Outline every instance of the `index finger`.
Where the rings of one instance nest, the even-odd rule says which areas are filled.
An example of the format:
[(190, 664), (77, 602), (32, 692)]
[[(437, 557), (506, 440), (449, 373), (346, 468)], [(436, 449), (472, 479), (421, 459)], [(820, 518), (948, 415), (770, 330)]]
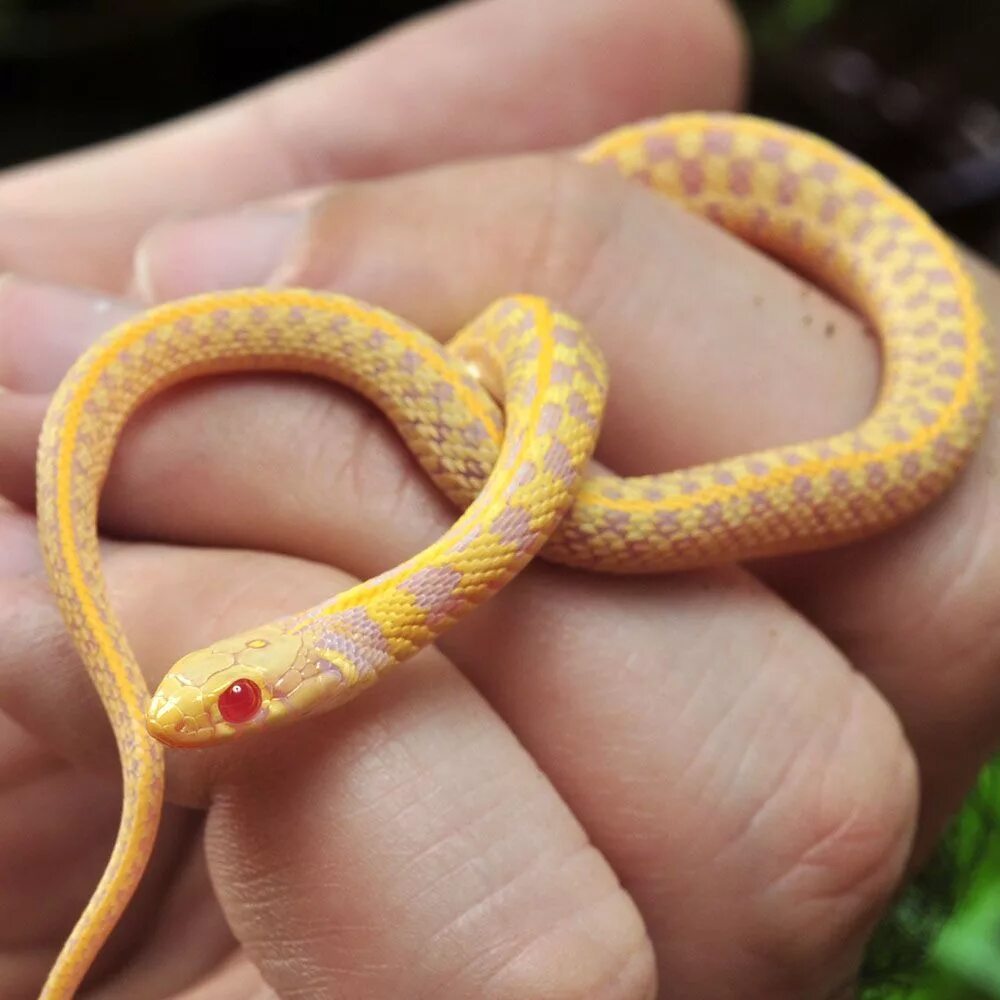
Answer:
[(455, 158), (573, 144), (617, 123), (683, 107), (729, 107), (738, 101), (741, 79), (741, 37), (725, 0), (549, 0), (477, 0), (410, 22), (355, 50), (231, 101), (137, 136), (0, 176), (0, 268), (32, 276), (114, 290), (126, 287), (133, 246), (144, 230), (166, 215), (217, 209), (335, 179), (380, 175)]

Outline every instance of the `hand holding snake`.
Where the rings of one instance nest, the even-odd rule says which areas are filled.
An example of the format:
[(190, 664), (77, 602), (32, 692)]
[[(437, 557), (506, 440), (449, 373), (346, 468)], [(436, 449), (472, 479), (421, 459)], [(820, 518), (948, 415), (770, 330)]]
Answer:
[[(921, 212), (871, 171), (824, 142), (778, 124), (731, 116), (680, 115), (618, 130), (582, 151), (583, 162), (612, 166), (812, 275), (865, 315), (881, 337), (884, 369), (878, 403), (860, 427), (831, 438), (773, 449), (694, 469), (635, 478), (587, 475), (605, 405), (607, 380), (603, 358), (575, 320), (544, 299), (523, 295), (499, 300), (463, 330), (447, 351), (393, 314), (344, 297), (299, 290), (243, 290), (167, 304), (113, 330), (75, 364), (55, 395), (43, 427), (38, 460), (38, 515), (43, 554), (64, 618), (112, 721), (122, 761), (125, 796), (121, 830), (105, 875), (54, 969), (43, 995), (70, 996), (129, 901), (151, 853), (163, 795), (163, 751), (149, 736), (171, 747), (204, 746), (302, 719), (350, 701), (496, 593), (539, 552), (558, 563), (607, 573), (667, 572), (836, 546), (887, 529), (939, 497), (977, 445), (992, 403), (994, 363), (982, 311), (954, 249)], [(174, 666), (148, 703), (145, 681), (104, 590), (96, 537), (97, 505), (116, 442), (139, 404), (188, 377), (263, 368), (324, 376), (359, 391), (388, 416), (432, 479), (464, 512), (441, 539), (392, 570), (299, 614), (258, 626), (185, 657)], [(475, 380), (490, 384), (505, 408), (502, 421)]]

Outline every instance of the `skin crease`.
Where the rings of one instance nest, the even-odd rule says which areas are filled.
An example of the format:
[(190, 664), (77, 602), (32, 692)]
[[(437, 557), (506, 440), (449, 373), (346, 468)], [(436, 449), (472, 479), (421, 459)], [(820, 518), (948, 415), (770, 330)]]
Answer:
[[(951, 497), (890, 537), (844, 552), (768, 566), (765, 583), (735, 569), (625, 585), (539, 567), (421, 660), (337, 715), (207, 761), (171, 760), (172, 801), (209, 803), (204, 842), (218, 905), (200, 859), (201, 816), (175, 806), (168, 817), (158, 865), (111, 956), (130, 955), (131, 992), (112, 974), (96, 995), (248, 996), (257, 963), (279, 996), (652, 996), (656, 962), (665, 995), (829, 997), (849, 978), (869, 923), (903, 866), (914, 834), (925, 844), (990, 746), (997, 719), (995, 570), (997, 427)], [(874, 345), (845, 314), (771, 264), (640, 193), (543, 158), (441, 170), (335, 192), (275, 267), (280, 276), (369, 296), (444, 334), (498, 286), (546, 291), (582, 317), (608, 351), (616, 386), (602, 457), (620, 471), (657, 468), (847, 426), (867, 409), (878, 372)], [(106, 494), (105, 521), (115, 535), (145, 540), (108, 544), (109, 582), (151, 681), (188, 648), (319, 599), (350, 581), (323, 562), (368, 576), (426, 543), (453, 517), (374, 415), (330, 388), (299, 380), (233, 378), (222, 385), (189, 387), (143, 413), (126, 439)], [(4, 774), (0, 856), (26, 859), (0, 894), (26, 916), (0, 961), (4, 995), (29, 995), (60, 935), (50, 908), (37, 909), (37, 886), (89, 822), (110, 832), (118, 804), (113, 784), (72, 778), (60, 761), (70, 755), (113, 774), (113, 753), (97, 703), (64, 641), (40, 576), (28, 514), (0, 514), (0, 681)], [(8, 281), (0, 300), (0, 491), (30, 499), (33, 441), (45, 399), (68, 360), (110, 317), (73, 294)], [(142, 279), (162, 298), (195, 290), (191, 226), (161, 228), (144, 246)], [(102, 859), (97, 851), (63, 881), (66, 923), (90, 889)], [(283, 551), (287, 556), (185, 548), (199, 542)], [(924, 813), (916, 826), (915, 759), (920, 765)], [(26, 830), (58, 806), (64, 824)], [(36, 360), (23, 377), (15, 360), (30, 344)], [(393, 272), (370, 268), (392, 246)], [(151, 925), (151, 905), (166, 894), (167, 910)], [(101, 285), (114, 288), (116, 253)]]

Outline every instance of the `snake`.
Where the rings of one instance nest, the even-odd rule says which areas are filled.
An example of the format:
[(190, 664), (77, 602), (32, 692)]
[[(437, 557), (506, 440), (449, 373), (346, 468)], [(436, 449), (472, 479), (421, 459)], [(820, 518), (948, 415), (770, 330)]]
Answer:
[[(216, 292), (157, 306), (104, 334), (72, 366), (51, 401), (42, 429), (37, 462), (37, 519), (45, 567), (61, 614), (115, 732), (124, 796), (119, 831), (102, 878), (53, 965), (40, 995), (47, 1000), (73, 997), (132, 895), (153, 849), (163, 800), (165, 748), (209, 747), (332, 709), (356, 696), (500, 590), (537, 556), (559, 564), (602, 573), (662, 573), (837, 546), (886, 530), (935, 500), (956, 478), (981, 437), (992, 403), (996, 370), (984, 315), (956, 248), (921, 209), (874, 170), (827, 141), (785, 124), (745, 115), (691, 112), (621, 127), (574, 151), (576, 159), (656, 191), (798, 271), (854, 309), (878, 335), (882, 382), (872, 410), (858, 426), (825, 439), (769, 449), (691, 468), (626, 478), (596, 471), (592, 461), (608, 391), (608, 372), (600, 350), (572, 315), (538, 295), (511, 294), (490, 305), (445, 345), (397, 315), (338, 293), (300, 288), (261, 288)], [(366, 398), (386, 416), (432, 481), (461, 511), (451, 528), (425, 551), (309, 610), (255, 628), (182, 657), (151, 694), (106, 591), (98, 549), (98, 501), (117, 442), (133, 412), (155, 394), (186, 379), (247, 370), (293, 371), (336, 381)]]

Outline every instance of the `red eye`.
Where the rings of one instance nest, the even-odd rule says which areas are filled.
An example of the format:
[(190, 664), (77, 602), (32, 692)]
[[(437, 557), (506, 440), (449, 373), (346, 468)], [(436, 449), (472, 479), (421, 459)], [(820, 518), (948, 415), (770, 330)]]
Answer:
[(218, 699), (218, 706), (221, 714), (226, 721), (233, 724), (244, 723), (253, 717), (258, 711), (262, 703), (262, 697), (260, 689), (253, 681), (246, 679), (240, 679), (235, 681), (221, 693)]

